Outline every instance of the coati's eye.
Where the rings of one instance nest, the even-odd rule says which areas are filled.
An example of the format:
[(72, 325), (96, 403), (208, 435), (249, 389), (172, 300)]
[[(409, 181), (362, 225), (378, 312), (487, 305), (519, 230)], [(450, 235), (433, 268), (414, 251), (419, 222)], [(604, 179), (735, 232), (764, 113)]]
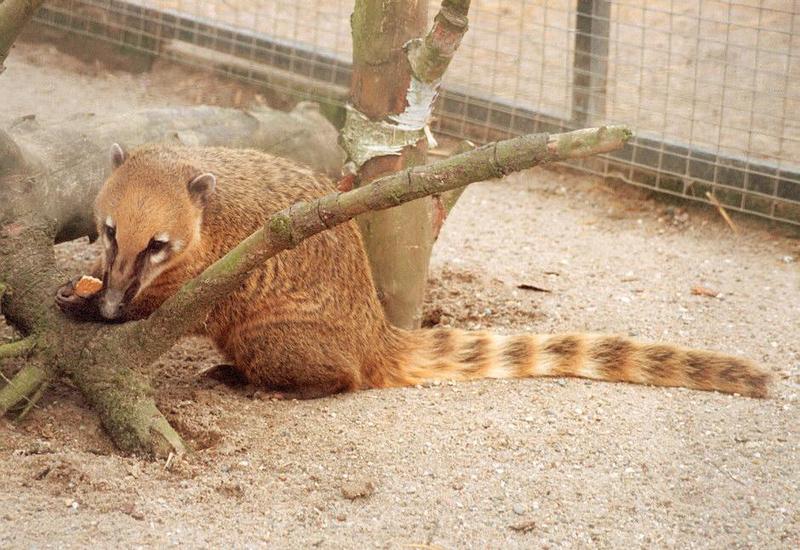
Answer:
[(165, 240), (158, 240), (154, 238), (150, 240), (147, 248), (148, 252), (155, 254), (164, 250), (165, 250), (169, 242)]
[(104, 232), (107, 239), (109, 243), (113, 243), (115, 239), (116, 231), (116, 226), (113, 219), (110, 215), (106, 217), (104, 225)]
[(167, 257), (168, 253), (169, 235), (165, 233), (160, 233), (152, 237), (147, 247), (146, 252), (149, 256), (150, 262), (156, 264), (163, 262)]

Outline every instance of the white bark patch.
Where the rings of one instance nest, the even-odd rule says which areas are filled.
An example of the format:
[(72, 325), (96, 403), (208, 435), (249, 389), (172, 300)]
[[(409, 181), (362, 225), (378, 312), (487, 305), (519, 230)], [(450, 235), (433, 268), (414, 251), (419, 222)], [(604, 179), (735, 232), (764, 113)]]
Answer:
[(427, 84), (413, 77), (406, 95), (407, 105), (402, 113), (389, 116), (387, 120), (373, 121), (352, 106), (348, 104), (346, 121), (341, 133), (342, 144), (350, 159), (359, 167), (375, 156), (400, 155), (404, 147), (415, 144), (421, 139), (427, 139), (430, 147), (435, 147), (436, 143), (428, 128), (435, 100), (438, 94), (439, 82)]
[(435, 101), (438, 95), (439, 82), (438, 81), (431, 84), (427, 84), (412, 76), (406, 96), (407, 102), (406, 109), (401, 113), (397, 115), (390, 115), (389, 119), (394, 122), (399, 129), (403, 130), (412, 131), (423, 130), (429, 123)]

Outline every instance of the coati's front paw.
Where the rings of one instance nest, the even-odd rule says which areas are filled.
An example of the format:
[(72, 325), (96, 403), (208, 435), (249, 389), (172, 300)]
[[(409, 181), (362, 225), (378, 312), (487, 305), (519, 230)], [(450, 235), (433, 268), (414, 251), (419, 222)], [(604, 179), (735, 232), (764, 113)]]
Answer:
[(94, 290), (95, 283), (91, 281), (92, 285), (84, 284), (86, 277), (79, 276), (72, 279), (63, 285), (57, 290), (56, 297), (56, 303), (63, 312), (72, 317), (85, 320), (95, 320), (100, 319), (99, 311), (98, 298), (100, 294), (99, 290)]

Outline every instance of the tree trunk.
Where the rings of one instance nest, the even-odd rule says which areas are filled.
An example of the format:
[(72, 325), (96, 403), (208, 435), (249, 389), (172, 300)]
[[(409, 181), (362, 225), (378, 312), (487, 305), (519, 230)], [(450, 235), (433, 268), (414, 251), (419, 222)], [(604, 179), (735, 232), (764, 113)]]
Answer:
[[(358, 172), (357, 183), (364, 184), (405, 167), (425, 164), (429, 130), (427, 126), (442, 78), (467, 28), (468, 0), (444, 0), (429, 33), (423, 39), (427, 2), (420, 0), (358, 0), (355, 5), (352, 20), (353, 46), (353, 75), (351, 87), (351, 104), (341, 139)], [(379, 296), (390, 321), (403, 328), (417, 328), (421, 323), (423, 302), (432, 247), (448, 210), (436, 195), (394, 209), (362, 215), (358, 218)]]
[[(351, 88), (351, 102), (353, 107), (372, 121), (381, 121), (392, 115), (398, 115), (406, 109), (411, 70), (403, 46), (410, 40), (423, 34), (426, 22), (427, 0), (356, 0), (352, 19), (353, 49), (353, 74)], [(427, 279), (428, 267), (433, 240), (433, 206), (430, 199), (426, 198), (390, 210), (364, 214), (357, 220), (363, 236), (379, 297), (389, 320), (394, 324), (406, 328), (418, 327), (421, 322), (421, 310)], [(401, 148), (398, 154), (373, 157), (360, 166), (357, 177), (364, 185), (381, 176), (399, 171), (408, 166), (424, 164), (426, 159), (426, 141), (423, 137)]]

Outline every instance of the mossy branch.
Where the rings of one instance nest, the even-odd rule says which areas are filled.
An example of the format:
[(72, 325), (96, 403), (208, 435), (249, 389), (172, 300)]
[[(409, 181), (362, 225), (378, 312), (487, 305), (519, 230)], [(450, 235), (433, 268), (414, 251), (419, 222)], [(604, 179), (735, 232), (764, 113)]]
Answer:
[(0, 389), (0, 417), (4, 416), (7, 412), (21, 404), (29, 401), (37, 392), (48, 379), (48, 374), (37, 362), (31, 362), (26, 365), (9, 381)]
[(180, 455), (186, 452), (187, 448), (180, 436), (157, 408), (152, 396), (153, 391), (146, 377), (124, 366), (131, 343), (124, 341), (124, 334), (112, 330), (109, 335), (116, 334), (114, 351), (107, 352), (101, 351), (90, 354), (94, 362), (87, 357), (87, 364), (81, 365), (79, 369), (70, 369), (68, 373), (71, 380), (76, 384), (98, 414), (104, 427), (113, 437), (115, 444), (124, 452), (166, 458), (172, 453)]
[(34, 337), (27, 337), (9, 343), (0, 345), (0, 362), (4, 359), (23, 356), (29, 354), (35, 347), (36, 343)]
[[(443, 192), (440, 197), (441, 198), (442, 206), (445, 210), (444, 214), (445, 218), (455, 206), (457, 202), (466, 188), (462, 187)], [(462, 140), (455, 149), (454, 154), (461, 154), (475, 149), (476, 145), (468, 140)]]
[(464, 35), (468, 29), (468, 13), (470, 5), (470, 0), (443, 0), (440, 10), (435, 17), (433, 26), (429, 32), (424, 38), (410, 42), (408, 46), (408, 57), (414, 76), (421, 81), (430, 84), (438, 82), (446, 71)]
[(48, 382), (42, 382), (35, 391), (32, 396), (26, 399), (27, 402), (17, 417), (17, 422), (22, 421), (28, 414), (36, 405), (41, 398), (48, 387)]

